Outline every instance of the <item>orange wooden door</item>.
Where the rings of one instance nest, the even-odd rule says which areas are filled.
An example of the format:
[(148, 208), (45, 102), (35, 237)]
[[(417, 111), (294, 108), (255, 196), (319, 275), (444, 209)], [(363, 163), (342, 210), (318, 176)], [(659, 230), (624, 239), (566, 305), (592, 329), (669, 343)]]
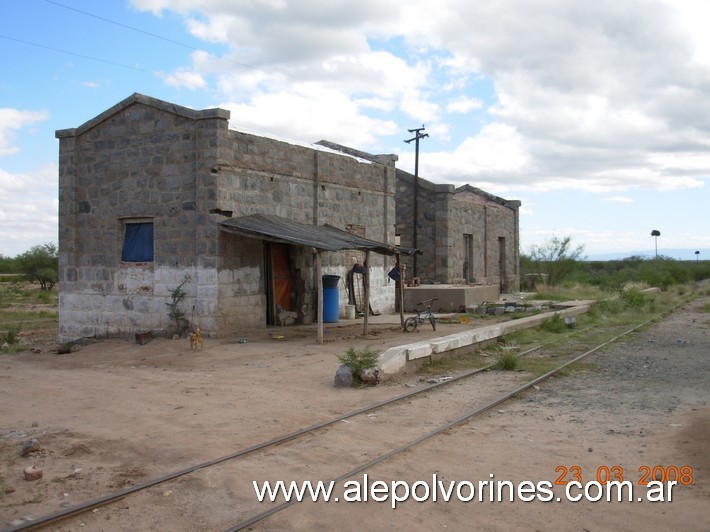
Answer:
[(283, 244), (272, 244), (271, 249), (271, 267), (273, 283), (273, 296), (274, 312), (277, 305), (284, 310), (291, 310), (291, 299), (292, 281), (288, 246)]

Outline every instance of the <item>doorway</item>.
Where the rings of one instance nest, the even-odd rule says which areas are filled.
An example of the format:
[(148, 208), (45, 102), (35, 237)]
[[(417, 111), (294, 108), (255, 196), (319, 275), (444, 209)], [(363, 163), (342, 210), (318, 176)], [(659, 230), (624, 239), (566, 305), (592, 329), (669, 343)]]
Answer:
[(265, 273), (267, 308), (266, 316), (267, 320), (267, 325), (275, 325), (277, 322), (277, 308), (287, 311), (292, 311), (292, 292), (293, 282), (291, 270), (290, 251), (290, 247), (285, 244), (267, 242), (265, 246)]
[(507, 262), (506, 257), (506, 241), (505, 237), (498, 237), (498, 246), (499, 264), (498, 271), (500, 282), (500, 293), (507, 293), (508, 289), (508, 279), (506, 266)]
[(464, 282), (468, 284), (474, 282), (473, 270), (473, 234), (464, 234), (464, 253), (463, 274)]

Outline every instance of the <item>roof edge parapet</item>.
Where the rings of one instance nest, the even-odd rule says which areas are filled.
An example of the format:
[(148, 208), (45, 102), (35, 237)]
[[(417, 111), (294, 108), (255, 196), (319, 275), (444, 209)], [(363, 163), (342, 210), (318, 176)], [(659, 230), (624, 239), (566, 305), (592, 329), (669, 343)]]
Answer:
[[(435, 183), (419, 176), (418, 179), (418, 186), (422, 189), (426, 190), (432, 193), (454, 194), (456, 190), (454, 185), (450, 184)], [(413, 174), (401, 169), (397, 169), (397, 174), (398, 178), (407, 180), (413, 182), (415, 177)]]
[(384, 165), (394, 167), (396, 162), (398, 161), (398, 155), (394, 154), (373, 154), (355, 149), (326, 140), (320, 140), (314, 144), (316, 144), (349, 155)]
[(196, 120), (215, 118), (220, 118), (229, 120), (231, 111), (219, 108), (213, 108), (201, 110), (192, 109), (174, 104), (138, 93), (135, 93), (93, 118), (76, 128), (56, 130), (55, 135), (56, 138), (62, 138), (76, 136), (82, 134), (108, 119), (112, 116), (133, 105), (140, 103), (163, 111), (187, 117)]
[(521, 206), (521, 202), (518, 200), (508, 200), (485, 191), (469, 184), (465, 184), (456, 188), (454, 193), (456, 194), (464, 192), (470, 192), (491, 201), (512, 209), (516, 209)]
[[(514, 210), (519, 208), (522, 203), (518, 200), (509, 200), (495, 195), (473, 186), (469, 184), (465, 184), (458, 187), (451, 184), (440, 184), (434, 183), (419, 176), (419, 186), (433, 193), (440, 193), (456, 195), (457, 194), (467, 192), (475, 194), (487, 200)], [(398, 179), (405, 179), (409, 181), (414, 181), (414, 175), (409, 172), (397, 168), (397, 173)]]

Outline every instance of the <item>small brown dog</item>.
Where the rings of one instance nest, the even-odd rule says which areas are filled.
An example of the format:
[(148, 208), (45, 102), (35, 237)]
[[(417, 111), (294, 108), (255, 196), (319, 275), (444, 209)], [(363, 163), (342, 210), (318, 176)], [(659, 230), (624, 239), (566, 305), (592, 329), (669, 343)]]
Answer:
[(196, 351), (198, 347), (203, 350), (203, 338), (199, 328), (194, 332), (189, 334), (190, 346), (191, 351)]

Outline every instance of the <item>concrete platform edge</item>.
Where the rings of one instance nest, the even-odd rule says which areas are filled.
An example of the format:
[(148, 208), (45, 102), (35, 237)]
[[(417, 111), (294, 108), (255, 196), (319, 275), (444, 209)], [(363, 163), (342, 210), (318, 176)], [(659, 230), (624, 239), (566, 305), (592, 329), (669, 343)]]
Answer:
[(467, 350), (472, 351), (487, 344), (503, 335), (523, 329), (540, 326), (542, 322), (559, 314), (563, 318), (581, 315), (589, 311), (592, 303), (586, 302), (561, 310), (553, 311), (496, 324), (479, 327), (474, 329), (437, 338), (389, 348), (379, 355), (379, 366), (381, 376), (386, 378), (396, 375), (417, 364), (431, 360), (432, 356), (452, 356)]

